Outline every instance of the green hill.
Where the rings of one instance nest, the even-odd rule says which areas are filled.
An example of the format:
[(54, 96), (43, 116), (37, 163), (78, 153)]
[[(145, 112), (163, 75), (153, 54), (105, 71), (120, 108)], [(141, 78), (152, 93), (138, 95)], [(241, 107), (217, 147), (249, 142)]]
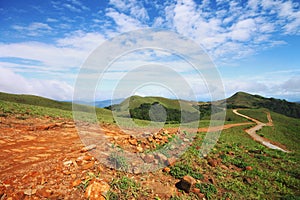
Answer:
[[(0, 92), (0, 114), (5, 115), (11, 113), (25, 115), (37, 115), (42, 116), (46, 115), (54, 117), (74, 118), (73, 117), (72, 109), (73, 111), (73, 106), (71, 102), (65, 102), (57, 101), (50, 99), (42, 97), (32, 95), (16, 94), (11, 94)], [(107, 122), (111, 122), (113, 121), (111, 113), (109, 110), (101, 108), (95, 108), (98, 118), (98, 120)], [(75, 104), (74, 109), (88, 119), (90, 117), (89, 113), (94, 110), (94, 107), (89, 106), (85, 105)]]
[[(296, 118), (300, 118), (300, 104), (289, 102), (285, 100), (278, 99), (272, 98), (268, 98), (257, 95), (253, 95), (243, 92), (238, 92), (232, 96), (231, 97), (226, 99), (227, 107), (228, 108), (266, 108), (274, 112), (276, 112), (287, 116)], [(226, 102), (224, 100), (220, 102), (223, 104)]]
[(68, 102), (63, 102), (57, 101), (50, 99), (42, 97), (32, 95), (16, 94), (11, 94), (0, 92), (0, 100), (18, 103), (32, 105), (41, 106), (51, 108), (56, 108), (64, 110), (72, 110), (72, 103)]
[(127, 106), (128, 105), (129, 105), (129, 109), (133, 109), (141, 106), (141, 105), (146, 103), (151, 104), (157, 102), (167, 108), (172, 109), (180, 109), (180, 107), (184, 110), (192, 112), (192, 111), (196, 111), (198, 110), (192, 107), (199, 104), (197, 103), (199, 102), (188, 101), (184, 100), (180, 100), (170, 99), (162, 97), (144, 97), (138, 96), (134, 95), (136, 96), (132, 96), (126, 99), (121, 103), (115, 106), (122, 110), (124, 109), (128, 109)]

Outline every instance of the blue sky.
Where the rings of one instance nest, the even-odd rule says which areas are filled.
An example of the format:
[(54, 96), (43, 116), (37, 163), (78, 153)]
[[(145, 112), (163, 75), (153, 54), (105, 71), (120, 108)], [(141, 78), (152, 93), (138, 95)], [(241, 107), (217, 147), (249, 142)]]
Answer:
[[(214, 0), (153, 1), (147, 0), (140, 1), (134, 0), (88, 0), (45, 1), (29, 0), (24, 1), (18, 0), (5, 1), (1, 0), (0, 8), (0, 91), (14, 93), (22, 93), (39, 95), (60, 100), (68, 100), (72, 99), (77, 74), (90, 53), (105, 41), (126, 32), (147, 28), (159, 28), (173, 31), (192, 40), (204, 49), (216, 65), (220, 73), (225, 89), (226, 97), (238, 91), (243, 91), (258, 94), (269, 97), (284, 98), (292, 101), (300, 100), (300, 5), (299, 1), (271, 0), (228, 1)], [(103, 100), (111, 97), (110, 90), (116, 77), (112, 77), (108, 73), (108, 80), (102, 86), (106, 91), (98, 95), (97, 99)], [(170, 93), (156, 88), (151, 91), (147, 85), (148, 94), (144, 89), (135, 93), (143, 95), (161, 95), (169, 97)], [(142, 58), (136, 55), (131, 55), (130, 59), (120, 59), (123, 72), (128, 72), (128, 60), (135, 61)], [(198, 88), (194, 90), (203, 94), (203, 99), (208, 99), (207, 91)], [(186, 78), (197, 81), (190, 73)], [(188, 98), (188, 94), (177, 95), (182, 98)], [(149, 52), (143, 52), (142, 59), (147, 53), (149, 57)], [(173, 63), (175, 68), (180, 66)]]

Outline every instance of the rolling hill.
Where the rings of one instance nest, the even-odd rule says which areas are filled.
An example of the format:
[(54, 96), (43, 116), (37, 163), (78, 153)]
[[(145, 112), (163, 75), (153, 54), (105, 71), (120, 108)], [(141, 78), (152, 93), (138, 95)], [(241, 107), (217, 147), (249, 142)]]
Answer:
[(227, 104), (227, 108), (266, 108), (274, 112), (276, 112), (287, 116), (296, 118), (300, 118), (300, 105), (296, 103), (289, 102), (285, 100), (278, 99), (272, 98), (268, 98), (257, 95), (253, 95), (243, 92), (237, 92), (237, 93), (230, 97), (225, 100), (219, 101), (223, 104), (225, 103)]

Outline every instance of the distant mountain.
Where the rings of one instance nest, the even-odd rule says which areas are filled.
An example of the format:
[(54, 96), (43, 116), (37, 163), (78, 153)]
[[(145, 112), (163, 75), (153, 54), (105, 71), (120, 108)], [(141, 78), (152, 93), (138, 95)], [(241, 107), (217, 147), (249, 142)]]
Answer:
[(97, 101), (93, 102), (77, 101), (77, 103), (75, 100), (75, 103), (85, 105), (94, 106), (100, 108), (104, 108), (110, 106), (114, 104), (120, 104), (123, 100), (124, 102), (124, 98), (120, 99), (110, 100)]
[[(282, 100), (273, 98), (269, 98), (263, 97), (259, 95), (253, 95), (243, 92), (237, 92), (237, 93), (230, 97), (226, 99), (227, 107), (228, 108), (266, 108), (272, 111), (292, 117), (300, 118), (300, 104), (289, 102), (285, 100)], [(223, 99), (222, 103), (226, 103)]]

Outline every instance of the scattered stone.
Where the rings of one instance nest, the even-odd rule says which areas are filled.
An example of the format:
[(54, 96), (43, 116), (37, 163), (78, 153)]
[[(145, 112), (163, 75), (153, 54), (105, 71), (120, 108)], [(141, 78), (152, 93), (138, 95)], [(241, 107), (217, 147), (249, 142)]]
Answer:
[(85, 170), (92, 168), (94, 166), (94, 162), (90, 162), (82, 166), (82, 169)]
[(36, 189), (26, 189), (25, 191), (24, 189), (24, 194), (30, 196), (35, 194), (36, 193)]
[(135, 166), (136, 167), (133, 167), (132, 171), (134, 174), (138, 174), (142, 173), (141, 169), (139, 167)]
[(2, 198), (2, 197), (5, 193), (6, 187), (4, 186), (0, 186), (0, 198)]
[(243, 178), (243, 182), (249, 184), (253, 183), (252, 182), (250, 178)]
[(168, 166), (173, 166), (175, 163), (177, 159), (174, 157), (170, 157), (172, 158), (168, 158), (167, 161)]
[(234, 152), (233, 151), (229, 151), (228, 154), (230, 155), (234, 155)]
[(184, 138), (183, 141), (186, 142), (190, 142), (190, 140), (186, 138)]
[(75, 159), (73, 159), (71, 160), (75, 168), (78, 168), (78, 166)]
[(253, 169), (252, 166), (247, 166), (246, 165), (245, 170), (250, 171)]
[(165, 167), (164, 169), (163, 167), (163, 172), (169, 173), (171, 170), (169, 167)]
[(215, 179), (213, 177), (209, 176), (208, 179), (208, 181), (214, 185), (216, 184)]
[(132, 145), (136, 146), (138, 143), (136, 139), (129, 139), (128, 142)]
[(41, 197), (48, 198), (51, 196), (52, 192), (51, 190), (43, 188), (42, 188), (38, 190), (37, 189), (37, 194), (36, 192), (37, 196)]
[(63, 165), (68, 166), (70, 166), (72, 164), (72, 160), (68, 160), (70, 161), (65, 161), (63, 164)]
[(136, 148), (138, 152), (143, 152), (144, 150), (141, 146), (137, 146)]
[(220, 165), (221, 168), (225, 170), (228, 170), (228, 167), (225, 165)]
[(81, 180), (79, 179), (76, 180), (72, 182), (72, 186), (75, 187), (81, 184)]
[(97, 146), (94, 144), (90, 144), (92, 145), (89, 145), (81, 149), (82, 154), (84, 152), (85, 152), (95, 149)]
[(168, 159), (164, 154), (158, 153), (155, 155), (156, 159), (157, 159), (162, 163), (166, 163)]
[(218, 163), (217, 162), (217, 161), (213, 159), (209, 159), (211, 160), (208, 160), (208, 164), (213, 167), (216, 167)]
[(202, 200), (205, 199), (205, 195), (202, 193), (201, 192), (199, 188), (194, 188), (193, 190), (193, 194), (194, 192), (198, 197), (198, 198)]
[(192, 177), (188, 175), (184, 176), (176, 185), (176, 187), (182, 190), (183, 190), (188, 193), (192, 190), (191, 189), (196, 182), (196, 180)]
[(155, 160), (154, 155), (150, 154), (149, 154), (145, 155), (146, 156), (142, 159), (147, 163), (151, 163)]
[(102, 180), (99, 180), (97, 179), (86, 188), (85, 194), (85, 198), (89, 199), (90, 200), (105, 200), (104, 194), (105, 196), (108, 191), (109, 191), (110, 187), (107, 183)]

